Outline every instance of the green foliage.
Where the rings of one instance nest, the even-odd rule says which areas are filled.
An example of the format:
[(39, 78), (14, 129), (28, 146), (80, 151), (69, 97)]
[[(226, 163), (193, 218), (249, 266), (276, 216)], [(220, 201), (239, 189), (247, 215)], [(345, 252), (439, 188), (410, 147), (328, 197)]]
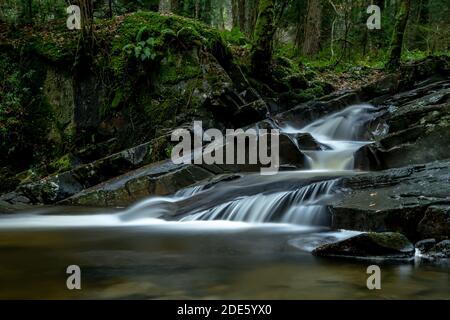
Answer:
[(223, 39), (230, 43), (248, 48), (250, 48), (250, 42), (245, 35), (238, 27), (235, 27), (230, 30), (224, 30), (222, 33)]
[(157, 50), (156, 43), (157, 45), (157, 41), (154, 37), (149, 37), (144, 41), (142, 41), (142, 36), (145, 31), (148, 28), (144, 27), (139, 30), (139, 31), (136, 37), (136, 44), (129, 44), (123, 47), (123, 51), (129, 56), (134, 56), (134, 58), (141, 61), (150, 60), (154, 61), (158, 55)]
[(47, 121), (49, 115), (47, 106), (41, 99), (40, 94), (36, 92), (35, 83), (36, 72), (33, 69), (23, 70), (20, 65), (4, 53), (0, 55), (0, 74), (2, 74), (0, 81), (0, 152), (2, 155), (1, 161), (6, 161), (3, 165), (19, 166), (32, 160), (33, 152), (33, 145), (45, 136)]

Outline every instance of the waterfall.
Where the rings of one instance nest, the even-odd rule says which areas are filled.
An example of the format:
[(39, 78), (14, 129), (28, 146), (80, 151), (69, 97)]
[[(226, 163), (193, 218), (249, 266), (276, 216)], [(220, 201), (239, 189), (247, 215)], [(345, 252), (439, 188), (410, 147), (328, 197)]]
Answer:
[(319, 226), (323, 226), (328, 225), (328, 209), (320, 202), (331, 195), (332, 190), (338, 180), (335, 179), (311, 184), (292, 191), (279, 192), (268, 194), (258, 194), (250, 196), (244, 196), (209, 209), (183, 218), (181, 221), (204, 220), (219, 220), (242, 221), (255, 223), (272, 222), (277, 222)]
[[(268, 193), (262, 193), (246, 196), (241, 196), (203, 211), (186, 216), (180, 221), (205, 220), (218, 220), (241, 221), (256, 223), (275, 222), (319, 226), (329, 226), (329, 215), (327, 207), (323, 202), (331, 197), (338, 179), (333, 179), (314, 183), (292, 190)], [(359, 148), (371, 142), (363, 139), (366, 129), (366, 124), (375, 108), (369, 105), (363, 104), (351, 106), (343, 110), (320, 119), (300, 129), (288, 124), (279, 128), (284, 133), (289, 135), (295, 140), (295, 135), (308, 133), (321, 145), (326, 146), (326, 150), (304, 150), (299, 146), (300, 151), (307, 157), (310, 171), (338, 171), (354, 169), (354, 154)], [(200, 190), (195, 188), (183, 191), (183, 195)]]
[(179, 191), (171, 196), (149, 198), (119, 212), (111, 213), (76, 215), (43, 215), (38, 212), (1, 218), (0, 228), (22, 228), (71, 227), (108, 226), (126, 226), (165, 223), (169, 221), (178, 225), (188, 222), (209, 221), (231, 221), (235, 222), (292, 224), (306, 226), (329, 226), (330, 220), (328, 205), (333, 199), (340, 176), (355, 174), (353, 170), (353, 156), (355, 151), (368, 142), (364, 137), (367, 123), (374, 108), (368, 105), (356, 105), (318, 120), (302, 128), (297, 128), (290, 123), (278, 128), (284, 133), (291, 136), (294, 141), (298, 134), (309, 134), (322, 146), (321, 150), (302, 150), (302, 145), (297, 145), (309, 160), (309, 170), (302, 170), (281, 172), (273, 176), (264, 176), (257, 174), (244, 173), (230, 183), (225, 181), (193, 186)]
[(322, 145), (327, 147), (327, 150), (302, 150), (300, 145), (300, 149), (307, 158), (310, 170), (350, 170), (354, 169), (354, 153), (363, 146), (372, 142), (363, 139), (364, 134), (367, 132), (366, 125), (371, 116), (371, 112), (376, 110), (373, 106), (365, 104), (361, 104), (348, 107), (342, 111), (333, 114), (320, 119), (302, 128), (298, 129), (293, 126), (288, 124), (280, 128), (282, 132), (292, 136), (302, 133), (308, 133), (318, 142)]

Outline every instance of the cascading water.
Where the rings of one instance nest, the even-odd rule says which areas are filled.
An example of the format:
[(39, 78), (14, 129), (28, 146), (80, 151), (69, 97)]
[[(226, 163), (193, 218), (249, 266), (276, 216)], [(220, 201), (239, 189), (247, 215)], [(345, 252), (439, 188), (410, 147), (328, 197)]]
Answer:
[(329, 180), (308, 185), (292, 191), (279, 192), (268, 194), (258, 194), (250, 196), (244, 196), (234, 200), (224, 203), (212, 208), (183, 218), (182, 221), (197, 220), (220, 220), (243, 221), (255, 223), (270, 222), (278, 222), (311, 225), (327, 225), (326, 216), (324, 216), (325, 207), (319, 202), (330, 195), (331, 191), (337, 180)]
[(311, 170), (351, 170), (354, 166), (354, 153), (363, 146), (371, 142), (362, 139), (365, 132), (365, 125), (371, 116), (370, 112), (375, 111), (374, 106), (364, 104), (352, 106), (342, 111), (320, 119), (300, 129), (287, 125), (281, 128), (284, 133), (292, 135), (303, 133), (308, 133), (326, 149), (314, 151), (308, 150), (301, 150), (307, 156), (309, 164)]
[(185, 222), (190, 221), (232, 221), (254, 223), (276, 223), (315, 226), (329, 226), (327, 205), (332, 199), (339, 176), (353, 174), (353, 155), (356, 150), (368, 142), (364, 140), (365, 126), (374, 108), (368, 105), (355, 105), (337, 113), (322, 118), (302, 128), (287, 124), (279, 128), (283, 133), (291, 136), (307, 133), (323, 146), (323, 150), (301, 150), (309, 160), (310, 169), (301, 171), (280, 172), (274, 176), (264, 176), (257, 174), (245, 174), (230, 183), (222, 182), (212, 186), (204, 185), (196, 186), (181, 190), (173, 196), (150, 198), (135, 205), (121, 212), (96, 215), (65, 216), (39, 215), (22, 215), (1, 219), (0, 228), (53, 227), (77, 227), (98, 226), (104, 222), (104, 226), (126, 226), (167, 221)]
[[(332, 196), (337, 179), (316, 182), (293, 190), (268, 193), (262, 193), (249, 196), (241, 196), (208, 209), (189, 215), (180, 221), (203, 220), (220, 220), (243, 221), (255, 223), (270, 222), (277, 222), (308, 225), (329, 225), (326, 202)], [(352, 170), (354, 165), (354, 154), (360, 147), (371, 142), (362, 139), (366, 131), (365, 125), (370, 118), (370, 114), (375, 108), (369, 105), (363, 104), (348, 107), (344, 110), (318, 120), (302, 128), (298, 129), (291, 125), (280, 127), (281, 132), (293, 136), (306, 133), (310, 134), (320, 145), (324, 146), (323, 150), (312, 151), (299, 148), (308, 159), (310, 171), (325, 171), (336, 172), (344, 170)]]
[[(83, 297), (106, 298), (161, 298), (186, 297), (200, 298), (245, 296), (249, 290), (258, 294), (249, 298), (260, 297), (261, 292), (268, 292), (264, 297), (272, 297), (275, 288), (292, 288), (292, 298), (296, 298), (308, 282), (316, 278), (315, 283), (308, 284), (308, 294), (315, 289), (322, 295), (330, 290), (323, 290), (323, 278), (329, 279), (330, 274), (337, 274), (336, 283), (341, 283), (342, 266), (329, 265), (319, 274), (322, 262), (306, 253), (319, 245), (344, 239), (356, 233), (345, 231), (329, 231), (330, 217), (328, 207), (339, 194), (340, 177), (357, 174), (352, 168), (353, 152), (364, 143), (364, 125), (372, 109), (367, 106), (353, 106), (341, 112), (331, 115), (299, 129), (293, 123), (279, 129), (294, 139), (296, 135), (309, 133), (324, 149), (302, 151), (310, 160), (310, 167), (303, 170), (281, 171), (271, 176), (249, 173), (215, 178), (204, 185), (192, 186), (167, 197), (152, 197), (122, 210), (89, 210), (85, 208), (75, 210), (65, 207), (43, 207), (27, 213), (0, 216), (0, 283), (0, 297), (42, 297), (46, 293), (51, 297), (65, 297), (73, 299), (74, 292), (66, 289), (63, 271), (70, 265), (79, 265), (83, 271)], [(297, 280), (300, 286), (291, 286)], [(230, 295), (223, 294), (224, 288)]]

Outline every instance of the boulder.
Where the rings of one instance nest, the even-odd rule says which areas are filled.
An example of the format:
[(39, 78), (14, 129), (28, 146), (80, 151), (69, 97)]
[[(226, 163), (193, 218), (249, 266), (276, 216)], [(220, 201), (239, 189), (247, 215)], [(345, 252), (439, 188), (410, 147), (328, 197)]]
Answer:
[(436, 245), (436, 240), (434, 239), (425, 239), (416, 243), (415, 248), (419, 250), (422, 254), (427, 252)]
[(416, 248), (420, 250), (422, 259), (423, 258), (426, 260), (433, 260), (450, 259), (450, 240), (445, 240), (438, 243), (433, 239), (427, 239), (420, 242), (416, 244)]
[(328, 148), (327, 147), (323, 145), (316, 140), (308, 133), (300, 133), (295, 136), (295, 138), (298, 146), (300, 150), (311, 151), (316, 151), (325, 150)]
[(175, 165), (170, 161), (166, 161), (153, 164), (128, 173), (82, 191), (75, 195), (58, 203), (62, 205), (78, 205), (99, 207), (104, 206), (125, 206), (150, 196), (164, 196), (173, 194), (179, 190), (190, 186), (212, 177), (214, 174), (196, 165)]
[(426, 253), (428, 257), (435, 259), (450, 259), (450, 240), (444, 240), (437, 244)]
[(344, 191), (339, 199), (329, 207), (332, 214), (332, 227), (336, 229), (382, 232), (387, 231), (395, 231), (404, 234), (410, 239), (416, 241), (427, 238), (432, 234), (437, 238), (448, 238), (448, 230), (445, 223), (441, 226), (431, 227), (432, 221), (446, 222), (442, 207), (430, 210), (425, 218), (427, 210), (431, 207), (441, 205), (450, 201), (450, 161), (438, 161), (425, 165), (419, 165), (362, 174), (342, 179), (341, 184)]
[(361, 102), (356, 91), (342, 91), (340, 92), (336, 92), (321, 98), (315, 101), (312, 101), (301, 104), (287, 111), (278, 114), (273, 117), (273, 120), (278, 123), (289, 123), (300, 128), (322, 117), (342, 110), (350, 105), (359, 103)]
[(347, 239), (334, 243), (322, 245), (315, 249), (314, 249), (312, 253), (317, 256), (328, 256), (372, 258), (376, 257), (391, 258), (412, 258), (414, 255), (414, 247), (404, 235), (397, 233), (386, 232), (388, 233), (363, 233)]
[(434, 205), (427, 208), (424, 215), (423, 219), (419, 223), (418, 227), (418, 231), (422, 238), (434, 238), (438, 240), (450, 239), (450, 205)]
[[(424, 163), (450, 158), (450, 146), (447, 142), (450, 138), (450, 81), (444, 80), (421, 86), (409, 91), (400, 93), (391, 97), (383, 102), (388, 108), (380, 108), (380, 112), (372, 124), (373, 136), (375, 140), (373, 144), (365, 146), (358, 151), (355, 158), (358, 168), (363, 170), (384, 169)], [(384, 126), (389, 129), (376, 134), (376, 126)]]

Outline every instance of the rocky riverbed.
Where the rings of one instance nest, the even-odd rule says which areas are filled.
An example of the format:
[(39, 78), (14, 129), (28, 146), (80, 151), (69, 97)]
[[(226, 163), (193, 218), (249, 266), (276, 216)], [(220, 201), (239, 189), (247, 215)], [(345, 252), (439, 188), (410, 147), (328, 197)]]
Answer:
[[(414, 243), (426, 239), (434, 239), (434, 245), (423, 252), (431, 252), (430, 256), (443, 258), (448, 257), (448, 240), (450, 236), (450, 111), (450, 70), (448, 57), (427, 59), (412, 65), (407, 65), (397, 74), (388, 75), (376, 82), (354, 91), (339, 92), (290, 108), (275, 107), (274, 101), (267, 105), (271, 118), (255, 123), (249, 127), (279, 127), (287, 123), (301, 127), (316, 119), (342, 110), (352, 104), (364, 102), (370, 103), (376, 108), (371, 116), (365, 137), (374, 142), (361, 147), (355, 154), (355, 167), (361, 170), (361, 175), (339, 176), (338, 198), (328, 206), (331, 219), (331, 228), (373, 232), (398, 232)], [(167, 196), (190, 186), (210, 184), (212, 180), (232, 184), (242, 172), (258, 171), (260, 166), (175, 165), (169, 161), (152, 162), (151, 152), (162, 143), (166, 144), (169, 137), (164, 136), (125, 150), (81, 163), (64, 171), (28, 182), (23, 172), (14, 178), (19, 182), (17, 187), (0, 196), (0, 210), (4, 213), (13, 213), (19, 210), (41, 205), (61, 205), (107, 207), (126, 206), (151, 196)], [(283, 134), (281, 141), (282, 170), (306, 169), (305, 149), (321, 149), (321, 145), (310, 136)], [(357, 239), (339, 245), (346, 247), (356, 245), (352, 250), (361, 254), (365, 251), (359, 247), (363, 243)], [(336, 254), (340, 249), (336, 247), (319, 249), (320, 255)], [(252, 104), (251, 108), (259, 108), (258, 104)]]

